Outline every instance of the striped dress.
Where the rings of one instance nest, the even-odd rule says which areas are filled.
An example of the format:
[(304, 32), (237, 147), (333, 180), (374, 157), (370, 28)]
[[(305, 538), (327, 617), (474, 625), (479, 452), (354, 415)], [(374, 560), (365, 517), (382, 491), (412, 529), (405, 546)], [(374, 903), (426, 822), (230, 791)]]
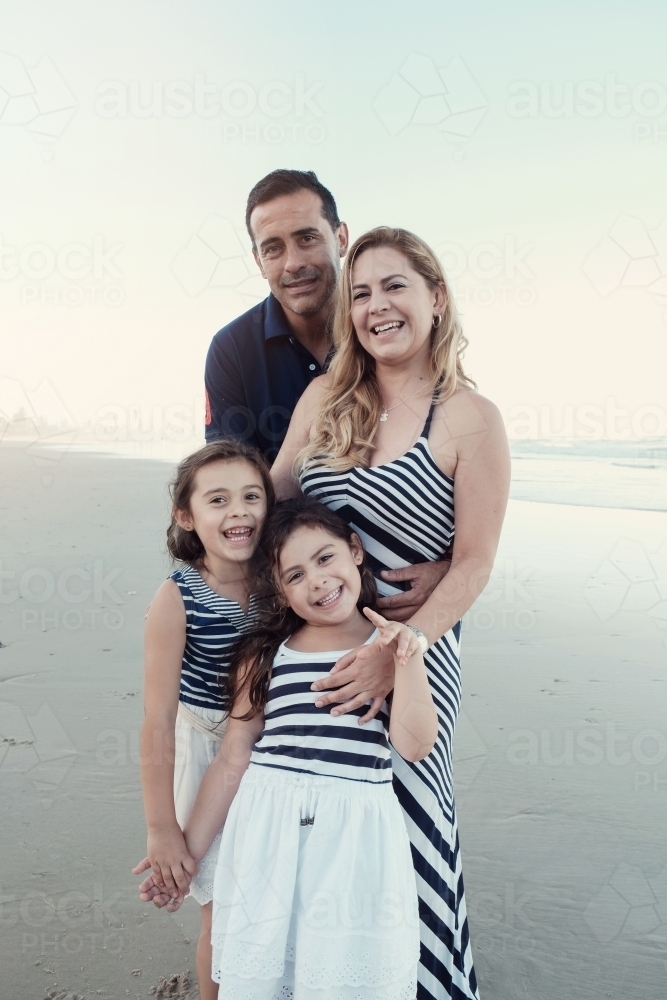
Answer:
[(248, 629), (256, 617), (256, 597), (252, 594), (247, 615), (237, 602), (220, 596), (207, 585), (196, 569), (186, 564), (170, 575), (180, 590), (186, 613), (186, 642), (181, 671), (179, 701), (188, 706), (226, 711), (227, 706), (220, 687), (220, 679), (224, 677), (229, 668), (231, 648), (240, 635)]
[[(470, 945), (452, 777), (452, 743), (462, 693), (459, 655), (460, 627), (459, 623), (431, 646), (424, 657), (439, 719), (439, 737), (431, 754), (421, 762), (409, 763), (393, 752), (394, 789), (402, 807), (410, 839), (418, 889), (421, 926), (421, 955), (417, 1000), (479, 1000)], [(390, 585), (379, 578), (380, 569), (392, 569), (441, 558), (449, 549), (454, 535), (454, 481), (439, 469), (429, 448), (428, 439), (435, 403), (432, 403), (424, 428), (415, 446), (395, 461), (371, 468), (357, 467), (340, 473), (323, 466), (312, 466), (301, 475), (301, 489), (338, 512), (359, 535), (363, 543), (381, 595), (395, 594), (409, 585)]]
[(311, 690), (312, 683), (327, 676), (336, 661), (345, 652), (303, 653), (290, 649), (283, 643), (279, 648), (273, 663), (268, 694), (264, 712), (264, 729), (252, 752), (251, 763), (307, 774), (375, 783), (390, 783), (392, 779), (390, 749), (387, 737), (389, 724), (387, 704), (368, 725), (360, 727), (357, 720), (367, 711), (363, 706), (341, 717), (332, 716), (328, 707), (317, 708), (314, 703), (317, 694)]

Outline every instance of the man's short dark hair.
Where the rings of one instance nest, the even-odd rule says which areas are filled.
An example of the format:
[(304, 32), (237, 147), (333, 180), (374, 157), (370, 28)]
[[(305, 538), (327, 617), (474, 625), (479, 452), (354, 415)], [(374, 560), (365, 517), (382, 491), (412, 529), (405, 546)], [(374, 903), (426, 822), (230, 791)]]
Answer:
[(318, 195), (322, 203), (322, 215), (334, 231), (340, 226), (340, 222), (335, 201), (330, 191), (322, 185), (313, 171), (303, 171), (287, 169), (276, 169), (260, 180), (252, 189), (248, 197), (246, 212), (246, 225), (254, 249), (255, 241), (250, 224), (250, 218), (253, 211), (258, 205), (267, 203), (281, 196), (292, 194), (302, 190), (309, 190)]

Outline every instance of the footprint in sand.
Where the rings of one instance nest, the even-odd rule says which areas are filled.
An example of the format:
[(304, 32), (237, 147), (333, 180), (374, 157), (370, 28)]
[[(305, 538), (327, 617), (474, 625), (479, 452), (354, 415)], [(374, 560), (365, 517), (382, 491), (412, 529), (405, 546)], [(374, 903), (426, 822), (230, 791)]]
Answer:
[(185, 973), (177, 975), (173, 975), (167, 979), (161, 977), (157, 987), (151, 987), (149, 994), (159, 998), (170, 998), (170, 1000), (194, 1000), (199, 995), (191, 985), (188, 973)]

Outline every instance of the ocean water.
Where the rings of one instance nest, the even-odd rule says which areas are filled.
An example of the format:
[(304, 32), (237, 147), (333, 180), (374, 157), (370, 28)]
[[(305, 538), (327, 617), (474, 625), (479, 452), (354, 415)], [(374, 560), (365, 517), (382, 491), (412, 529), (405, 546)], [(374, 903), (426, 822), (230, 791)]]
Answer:
[[(667, 438), (642, 442), (589, 442), (511, 441), (512, 467), (511, 497), (515, 499), (569, 505), (667, 511)], [(179, 442), (159, 440), (145, 441), (102, 441), (82, 440), (74, 432), (22, 441), (16, 438), (5, 438), (6, 445), (24, 447), (47, 476), (51, 467), (60, 463), (68, 450), (167, 462), (172, 465), (202, 445), (203, 441), (195, 439)]]
[(511, 497), (516, 499), (585, 506), (667, 511), (667, 441), (656, 442), (578, 442), (568, 445), (545, 442), (511, 442), (512, 474)]

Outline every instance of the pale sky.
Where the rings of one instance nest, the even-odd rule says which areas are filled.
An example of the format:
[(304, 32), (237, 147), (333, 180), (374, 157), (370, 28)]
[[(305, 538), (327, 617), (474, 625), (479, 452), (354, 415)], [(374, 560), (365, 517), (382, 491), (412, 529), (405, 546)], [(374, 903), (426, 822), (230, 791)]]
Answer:
[(667, 432), (667, 225), (667, 80), (664, 5), (561, 4), (553, 11), (513, 0), (503, 4), (343, 0), (334, 6), (296, 0), (241, 3), (123, 0), (113, 5), (5, 2), (0, 73), (0, 154), (2, 158), (0, 410), (10, 414), (23, 393), (35, 411), (53, 417), (61, 406), (79, 424), (113, 408), (145, 420), (200, 410), (205, 353), (213, 333), (268, 292), (249, 255), (243, 224), (247, 191), (269, 170), (282, 166), (314, 170), (333, 193), (354, 237), (375, 224), (397, 224), (413, 230), (439, 251), (452, 277), (470, 345), (466, 365), (482, 392), (499, 404), (511, 430), (519, 414), (546, 437), (570, 416), (575, 425), (597, 413), (605, 434)]

